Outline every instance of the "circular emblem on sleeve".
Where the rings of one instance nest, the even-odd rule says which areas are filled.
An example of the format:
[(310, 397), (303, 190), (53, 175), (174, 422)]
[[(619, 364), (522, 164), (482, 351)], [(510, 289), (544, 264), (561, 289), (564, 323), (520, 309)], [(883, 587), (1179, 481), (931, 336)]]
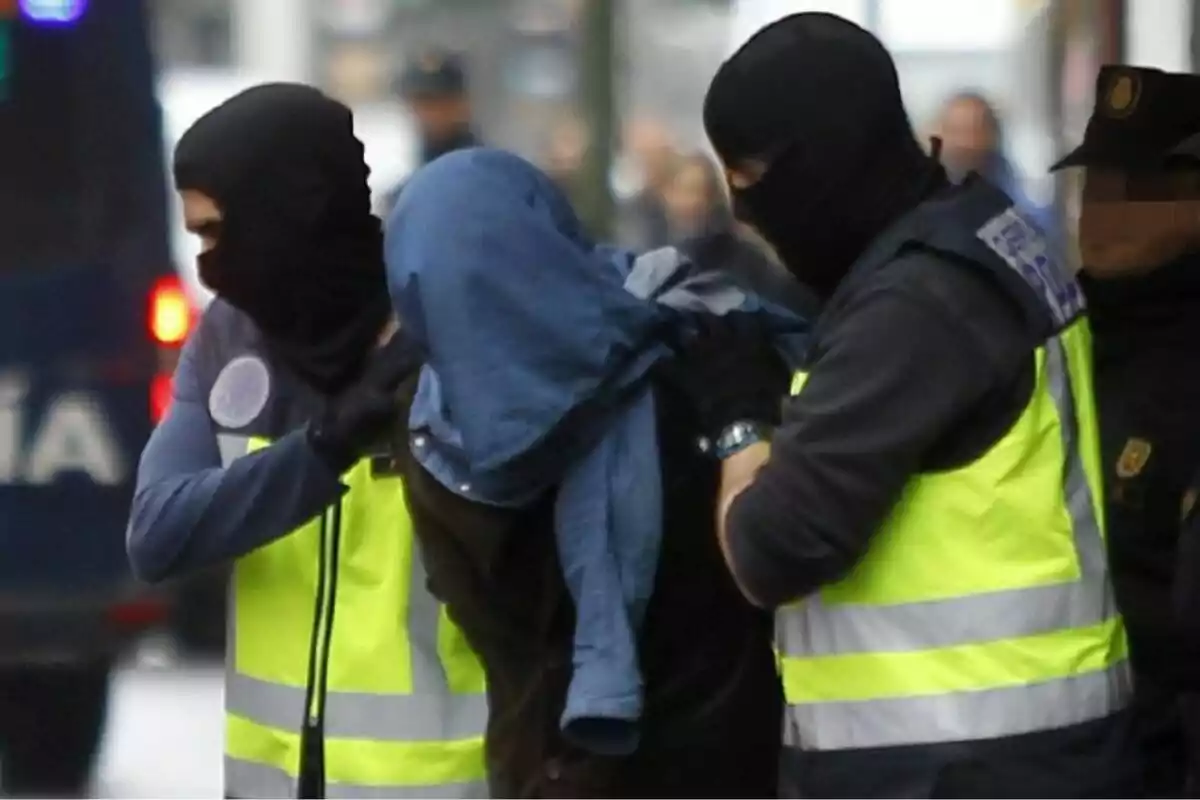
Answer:
[(264, 362), (258, 356), (244, 355), (231, 360), (220, 372), (214, 383), (209, 396), (209, 410), (212, 420), (221, 427), (231, 429), (242, 428), (255, 420), (265, 407), (270, 394), (270, 373)]

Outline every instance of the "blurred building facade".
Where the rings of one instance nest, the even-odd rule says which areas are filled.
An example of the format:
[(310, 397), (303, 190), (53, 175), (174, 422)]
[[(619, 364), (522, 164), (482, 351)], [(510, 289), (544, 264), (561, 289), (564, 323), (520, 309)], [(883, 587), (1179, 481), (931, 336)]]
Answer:
[[(436, 45), (463, 51), (472, 67), (473, 95), (481, 123), (491, 139), (526, 150), (548, 121), (581, 99), (577, 58), (585, 32), (580, 25), (583, 0), (147, 0), (156, 10), (160, 61), (167, 67), (242, 68), (254, 73), (315, 82), (354, 102), (385, 99), (396, 65), (423, 46)], [(724, 53), (729, 2), (705, 0), (619, 0), (621, 49), (617, 81), (624, 110), (653, 109), (689, 140), (699, 141), (698, 109), (705, 82)]]

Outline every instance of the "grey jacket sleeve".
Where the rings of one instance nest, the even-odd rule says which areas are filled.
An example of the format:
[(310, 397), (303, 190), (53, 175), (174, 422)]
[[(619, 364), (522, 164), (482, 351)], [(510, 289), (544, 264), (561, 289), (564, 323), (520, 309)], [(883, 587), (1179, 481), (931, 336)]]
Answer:
[(315, 517), (341, 496), (345, 489), (338, 477), (311, 449), (303, 430), (292, 431), (270, 446), (237, 459), (227, 468), (222, 467), (216, 436), (203, 398), (208, 394), (200, 384), (195, 362), (202, 328), (185, 349), (176, 372), (173, 404), (164, 420), (153, 433), (141, 456), (127, 534), (127, 551), (134, 573), (142, 580), (156, 582), (239, 557), (281, 537)]

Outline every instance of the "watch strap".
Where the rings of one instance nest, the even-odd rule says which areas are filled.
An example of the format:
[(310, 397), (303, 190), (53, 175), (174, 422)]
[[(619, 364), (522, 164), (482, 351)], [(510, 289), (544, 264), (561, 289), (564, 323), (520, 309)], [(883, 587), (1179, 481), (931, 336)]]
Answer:
[(724, 428), (712, 443), (712, 450), (719, 460), (724, 460), (754, 444), (769, 440), (771, 431), (768, 425), (752, 421), (745, 420), (732, 423)]

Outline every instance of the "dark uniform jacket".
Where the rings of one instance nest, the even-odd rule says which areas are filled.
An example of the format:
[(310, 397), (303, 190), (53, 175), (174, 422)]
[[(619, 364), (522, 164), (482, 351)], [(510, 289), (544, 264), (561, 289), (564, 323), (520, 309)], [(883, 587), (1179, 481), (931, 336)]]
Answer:
[[(783, 422), (772, 441), (773, 457), (730, 510), (730, 552), (735, 573), (751, 594), (772, 605), (788, 603), (842, 577), (851, 569), (913, 475), (958, 467), (976, 460), (1009, 430), (1028, 403), (1034, 386), (1034, 351), (1055, 329), (1048, 307), (1016, 270), (1002, 263), (981, 240), (983, 223), (1006, 211), (1012, 201), (978, 178), (923, 205), (879, 237), (826, 304), (815, 330), (810, 358), (821, 361), (801, 394), (788, 401)], [(1125, 713), (1059, 729), (988, 740), (827, 751), (784, 750), (784, 797), (1130, 797), (1136, 792), (1138, 775)]]
[[(1096, 382), (1101, 423), (1107, 499), (1107, 526), (1116, 595), (1127, 625), (1136, 684), (1135, 721), (1147, 758), (1150, 796), (1177, 796), (1185, 781), (1188, 764), (1200, 764), (1200, 751), (1189, 758), (1185, 721), (1197, 717), (1195, 693), (1200, 685), (1200, 561), (1181, 557), (1180, 523), (1190, 506), (1200, 460), (1200, 371), (1194, 368), (1200, 333), (1200, 256), (1190, 256), (1135, 277), (1082, 281), (1091, 306), (1096, 356)], [(1177, 609), (1172, 602), (1173, 587), (1183, 606)]]

